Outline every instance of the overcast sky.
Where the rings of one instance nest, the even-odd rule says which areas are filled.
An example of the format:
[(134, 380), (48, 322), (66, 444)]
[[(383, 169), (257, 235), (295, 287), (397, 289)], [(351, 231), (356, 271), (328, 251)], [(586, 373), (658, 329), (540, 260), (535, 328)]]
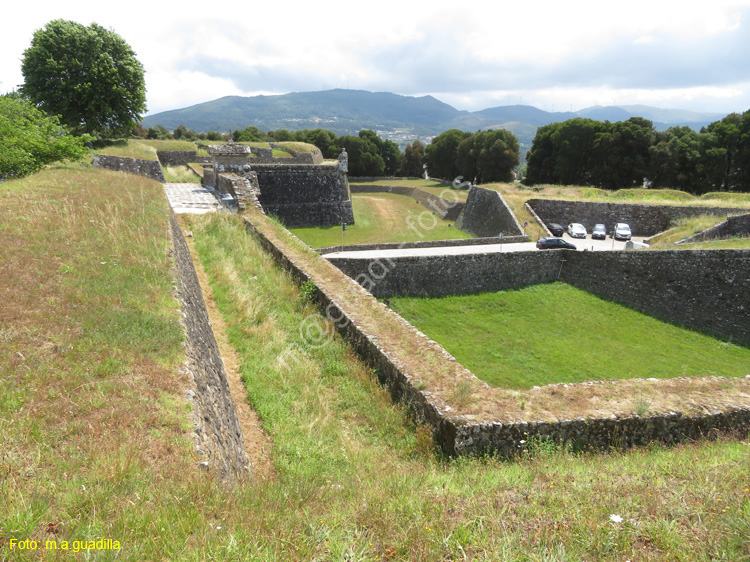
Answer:
[(118, 33), (129, 43), (146, 70), (148, 114), (186, 107), (228, 95), (246, 96), (343, 88), (387, 92), (415, 96), (430, 94), (458, 109), (473, 110), (520, 103), (551, 111), (578, 110), (588, 106), (641, 104), (724, 114), (750, 110), (750, 0), (634, 0), (612, 2), (575, 0), (456, 1), (380, 0), (370, 2), (190, 0), (171, 2), (132, 0), (125, 2), (39, 0), (14, 4), (12, 13), (6, 10), (0, 41), (0, 93), (12, 90), (23, 82), (20, 60), (35, 31), (58, 17), (88, 25), (95, 22)]

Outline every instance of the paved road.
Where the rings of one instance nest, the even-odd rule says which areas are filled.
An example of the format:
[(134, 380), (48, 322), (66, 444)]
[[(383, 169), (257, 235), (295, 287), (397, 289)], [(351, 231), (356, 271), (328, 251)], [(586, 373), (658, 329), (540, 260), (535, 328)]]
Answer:
[[(410, 257), (444, 255), (458, 255), (526, 251), (543, 251), (536, 248), (536, 242), (529, 242), (525, 243), (476, 245), (441, 247), (354, 251), (334, 252), (323, 255), (328, 258), (339, 258), (344, 257), (362, 259), (370, 259), (394, 257)], [(614, 241), (610, 238), (603, 240), (593, 240), (589, 237), (585, 239), (573, 239), (566, 234), (562, 237), (575, 245), (579, 251), (587, 250), (602, 251), (621, 250), (625, 249), (625, 241)], [(642, 242), (644, 237), (633, 237), (633, 241)], [(556, 251), (554, 250), (542, 250), (546, 251)]]
[(164, 188), (167, 198), (175, 213), (180, 214), (190, 213), (191, 214), (199, 214), (218, 210), (221, 206), (221, 204), (211, 191), (195, 183), (165, 183)]

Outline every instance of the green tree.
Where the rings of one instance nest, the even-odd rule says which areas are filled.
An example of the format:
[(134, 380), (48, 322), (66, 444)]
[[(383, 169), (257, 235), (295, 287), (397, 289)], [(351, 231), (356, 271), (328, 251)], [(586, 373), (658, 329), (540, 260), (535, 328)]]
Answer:
[(371, 176), (373, 177), (383, 176), (385, 168), (385, 163), (382, 157), (378, 153), (377, 147), (366, 134), (364, 137), (360, 136), (346, 136), (338, 138), (339, 153), (341, 149), (346, 149), (348, 156), (349, 176)]
[(143, 67), (128, 44), (117, 34), (94, 23), (87, 27), (75, 22), (60, 19), (49, 22), (44, 29), (35, 31), (30, 47), (23, 53), (22, 68), (24, 83), (21, 88), (23, 94), (47, 113), (61, 116), (60, 121), (74, 133), (84, 133), (104, 137), (128, 135), (145, 110), (145, 83)]
[(285, 129), (278, 129), (280, 130), (273, 131), (268, 134), (273, 137), (274, 141), (279, 142), (291, 141), (294, 140), (292, 133)]
[(254, 126), (249, 126), (242, 130), (235, 130), (232, 134), (232, 139), (236, 142), (265, 142), (272, 139), (269, 135)]
[(651, 165), (650, 172), (648, 176), (654, 188), (672, 188), (684, 190), (694, 194), (700, 194), (709, 191), (709, 184), (706, 177), (706, 160), (704, 155), (702, 135), (687, 126), (671, 127), (664, 131), (656, 132), (654, 143), (649, 149)]
[(400, 175), (407, 177), (422, 177), (424, 171), (423, 167), (424, 161), (425, 147), (420, 141), (416, 140), (411, 144), (406, 146), (402, 161), (401, 167), (399, 171)]
[(89, 152), (85, 145), (90, 139), (86, 136), (78, 137), (68, 134), (60, 124), (58, 118), (49, 116), (29, 102), (15, 97), (2, 96), (0, 100), (0, 177), (21, 177), (37, 171), (49, 163), (69, 159), (74, 160), (82, 158)]
[(384, 166), (382, 174), (387, 175), (394, 175), (397, 171), (400, 165), (400, 152), (397, 144), (392, 141), (381, 139), (374, 131), (365, 129), (359, 131), (359, 136), (369, 142), (371, 146), (374, 146), (376, 154), (383, 160)]
[(513, 181), (513, 170), (519, 163), (519, 142), (513, 133), (504, 129), (480, 131), (466, 138), (460, 142), (457, 149), (456, 161), (460, 175), (469, 178), (476, 177), (479, 182), (506, 181)]
[(147, 131), (147, 138), (152, 139), (165, 140), (171, 138), (169, 131), (164, 127), (160, 125), (157, 125), (153, 127), (149, 127)]
[(321, 129), (315, 129), (313, 130), (302, 130), (294, 132), (294, 140), (301, 142), (306, 142), (314, 145), (321, 150), (324, 158), (331, 159), (337, 158), (340, 151), (336, 134), (330, 131)]
[(638, 117), (632, 117), (627, 120), (611, 124), (607, 123), (608, 129), (604, 132), (598, 134), (594, 146), (593, 157), (595, 161), (593, 165), (591, 180), (593, 185), (607, 189), (616, 189), (636, 187), (642, 185), (650, 170), (649, 149), (652, 144), (655, 132), (651, 121)]
[(457, 129), (452, 129), (442, 133), (433, 139), (429, 145), (425, 148), (425, 159), (428, 166), (428, 172), (432, 176), (451, 180), (461, 174), (457, 164), (457, 153), (459, 144), (466, 138), (471, 136), (471, 133), (461, 131)]
[(701, 131), (706, 135), (705, 139), (708, 182), (714, 189), (727, 190), (731, 191), (741, 188), (739, 181), (737, 163), (736, 159), (741, 150), (741, 143), (743, 135), (743, 116), (737, 113), (732, 113), (719, 121), (712, 123)]

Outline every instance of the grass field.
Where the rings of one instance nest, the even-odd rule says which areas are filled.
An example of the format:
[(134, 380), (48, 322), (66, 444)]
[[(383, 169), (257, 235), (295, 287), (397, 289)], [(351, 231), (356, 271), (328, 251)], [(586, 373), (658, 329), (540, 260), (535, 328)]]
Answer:
[[(656, 445), (626, 453), (575, 455), (542, 442), (531, 444), (530, 454), (512, 463), (491, 458), (448, 460), (434, 454), (428, 432), (414, 423), (337, 335), (326, 341), (306, 341), (303, 329), (317, 314), (304, 295), (266, 255), (236, 217), (218, 214), (191, 218), (187, 224), (226, 327), (227, 338), (236, 351), (249, 397), (273, 446), (267, 453), (272, 472), (228, 490), (196, 465), (185, 395), (188, 379), (178, 370), (184, 359), (169, 253), (166, 203), (159, 183), (132, 176), (71, 166), (53, 168), (29, 178), (0, 184), (0, 319), (0, 508), (0, 560), (358, 561), (502, 560), (507, 561), (677, 561), (742, 560), (750, 559), (750, 459), (746, 435), (667, 448)], [(121, 550), (73, 552), (73, 541), (119, 540)], [(11, 540), (39, 540), (38, 549), (11, 550)], [(279, 361), (293, 343), (301, 350), (294, 364)], [(45, 548), (47, 541), (70, 541), (70, 551)]]
[(742, 376), (750, 374), (750, 350), (662, 322), (643, 314), (599, 298), (561, 282), (510, 291), (438, 298), (392, 298), (395, 310), (420, 330), (439, 343), (478, 377), (494, 386), (521, 389), (555, 383), (571, 383), (595, 380), (615, 380), (639, 378), (668, 378), (682, 376)]
[[(348, 225), (344, 237), (344, 244), (394, 243), (451, 239), (467, 239), (473, 237), (453, 226), (453, 221), (445, 221), (408, 196), (386, 193), (352, 193), (352, 202), (355, 221), (355, 225)], [(342, 242), (340, 226), (323, 228), (296, 228), (290, 230), (310, 246), (316, 248), (338, 245)]]

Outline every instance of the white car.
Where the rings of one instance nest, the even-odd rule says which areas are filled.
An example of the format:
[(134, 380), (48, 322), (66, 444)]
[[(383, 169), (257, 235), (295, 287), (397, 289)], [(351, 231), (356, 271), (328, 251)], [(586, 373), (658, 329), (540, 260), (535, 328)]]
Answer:
[(574, 238), (587, 238), (587, 232), (585, 228), (582, 224), (578, 223), (572, 223), (567, 226), (567, 231), (570, 236)]
[(631, 230), (628, 224), (622, 223), (616, 223), (613, 233), (613, 237), (617, 240), (630, 240), (632, 235)]

